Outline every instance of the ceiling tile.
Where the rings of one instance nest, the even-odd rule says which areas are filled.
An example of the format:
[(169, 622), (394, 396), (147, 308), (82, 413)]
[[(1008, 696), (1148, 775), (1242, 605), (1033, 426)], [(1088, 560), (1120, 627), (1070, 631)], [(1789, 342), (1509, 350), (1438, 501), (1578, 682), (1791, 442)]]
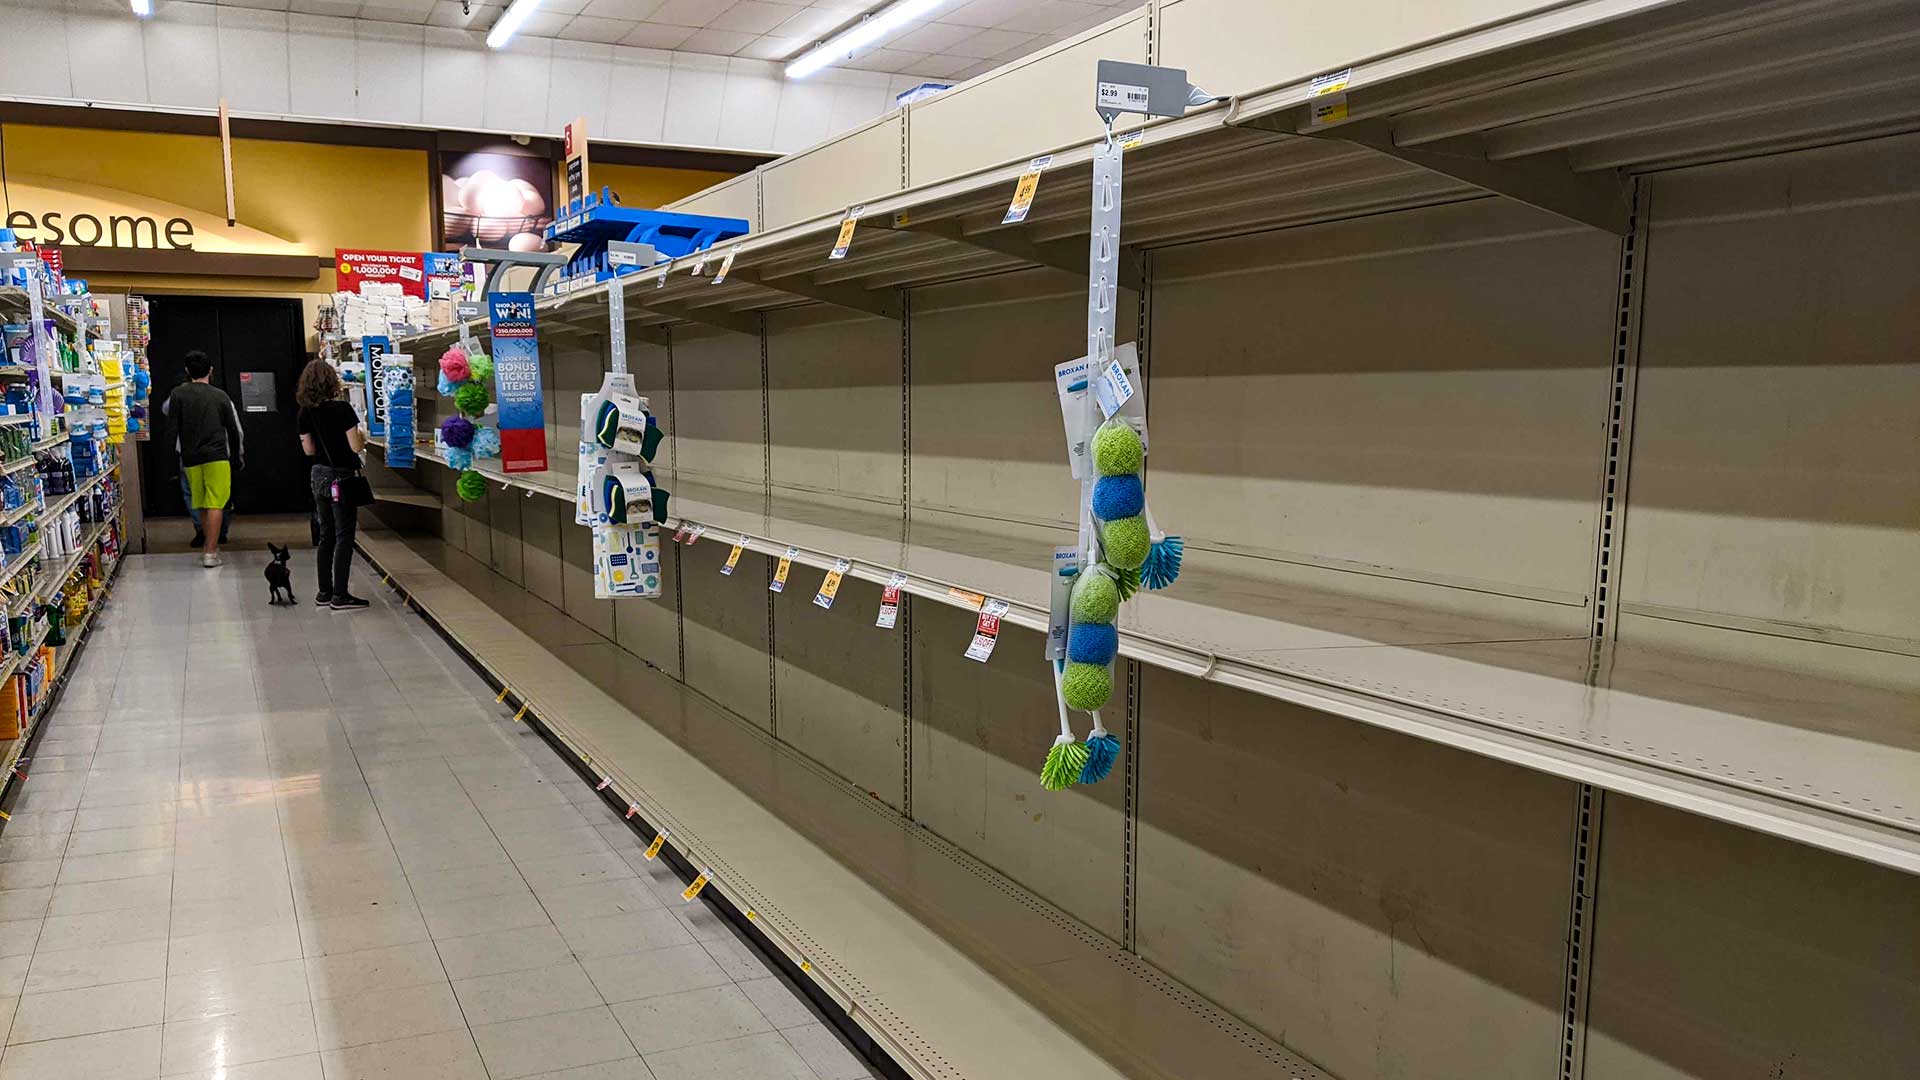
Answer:
[(733, 31), (706, 28), (697, 30), (677, 47), (684, 51), (722, 56), (730, 56), (751, 44), (756, 35)]
[(992, 58), (1003, 54), (1009, 50), (1033, 41), (1037, 35), (988, 28), (943, 50), (951, 55), (981, 59)]
[(974, 65), (977, 62), (967, 58), (937, 55), (931, 55), (915, 63), (905, 70), (909, 73), (943, 81), (949, 80), (960, 72)]
[(740, 55), (769, 60), (784, 60), (795, 56), (810, 44), (810, 39), (781, 37), (772, 35), (765, 35), (757, 39), (746, 48), (740, 51)]
[(456, 0), (439, 0), (427, 21), (428, 25), (459, 28), (489, 28), (504, 11), (504, 6), (496, 4), (473, 3), (466, 9)]
[(851, 66), (872, 71), (898, 72), (906, 70), (913, 63), (925, 58), (925, 54), (912, 53), (883, 48), (877, 48), (861, 52), (848, 64)]
[(551, 38), (556, 36), (575, 16), (547, 12), (543, 9), (526, 18), (517, 32), (517, 36)]
[(539, 10), (546, 13), (561, 14), (579, 14), (583, 12), (590, 0), (542, 0)]
[(978, 28), (946, 23), (933, 22), (903, 33), (885, 44), (902, 50), (932, 53), (945, 53), (955, 45), (979, 33)]
[[(243, 7), (256, 9), (284, 11), (288, 9), (289, 0), (221, 0), (223, 6)], [(111, 10), (116, 14), (124, 13), (128, 8), (128, 4), (114, 0), (110, 3), (70, 4), (72, 10)]]
[(435, 0), (370, 0), (361, 4), (360, 17), (369, 20), (417, 24), (425, 24), (435, 5)]
[(769, 33), (803, 10), (799, 5), (758, 0), (739, 0), (706, 24), (713, 28), (760, 34)]
[(635, 21), (649, 19), (665, 0), (589, 0), (579, 13), (598, 18), (621, 19)]
[(712, 20), (734, 4), (736, 0), (667, 0), (649, 17), (650, 21), (672, 25), (699, 27), (707, 26)]
[(813, 40), (823, 39), (853, 17), (848, 11), (813, 7), (809, 7), (800, 10), (786, 22), (772, 31), (775, 35)]
[(633, 20), (598, 18), (582, 15), (573, 18), (559, 33), (559, 38), (576, 41), (610, 43), (620, 42), (636, 25)]
[(981, 27), (998, 27), (1017, 17), (1028, 7), (1036, 4), (1036, 0), (967, 0), (948, 10), (940, 10), (935, 17), (938, 21)]
[(676, 49), (695, 32), (695, 28), (664, 25), (648, 22), (639, 24), (628, 34), (618, 44), (659, 49)]
[(997, 24), (998, 28), (1019, 31), (1050, 33), (1095, 15), (1105, 17), (1106, 9), (1102, 5), (1071, 0), (1038, 0), (1023, 6), (1019, 12)]
[(290, 0), (289, 10), (293, 12), (350, 18), (357, 16), (363, 4), (346, 0)]

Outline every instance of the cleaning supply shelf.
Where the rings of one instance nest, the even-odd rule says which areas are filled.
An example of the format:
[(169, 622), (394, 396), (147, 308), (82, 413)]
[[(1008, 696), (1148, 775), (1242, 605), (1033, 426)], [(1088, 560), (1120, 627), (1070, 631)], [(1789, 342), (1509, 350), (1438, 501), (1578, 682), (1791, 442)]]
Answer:
[(1323, 1080), (1325, 1074), (1001, 876), (655, 670), (623, 672), (624, 701), (646, 703), (631, 711), (462, 584), (491, 577), (491, 571), (449, 545), (371, 530), (361, 533), (359, 547), (380, 571), (554, 735), (693, 864), (712, 875), (709, 883), (915, 1077), (929, 1080), (1015, 1076), (1219, 1076)]
[[(1668, 649), (1589, 643), (1579, 607), (1542, 601), (1535, 621), (1462, 614), (1380, 594), (1285, 585), (1251, 573), (1258, 561), (1190, 543), (1178, 589), (1136, 597), (1120, 626), (1120, 653), (1145, 663), (1610, 789), (1920, 874), (1920, 736), (1866, 738), (1864, 733), (1898, 730), (1897, 718), (1920, 715), (1920, 696), (1905, 689), (1854, 683)], [(659, 483), (672, 494), (670, 528), (707, 525), (703, 542), (729, 544), (745, 536), (750, 551), (777, 558), (793, 547), (795, 563), (824, 570), (847, 558), (852, 576), (884, 584), (896, 579), (913, 595), (975, 611), (984, 596), (1009, 602), (1008, 622), (1045, 633), (1053, 546), (1073, 543), (1070, 529), (1004, 523), (991, 533), (958, 519), (903, 523), (894, 507), (863, 512), (776, 490), (766, 513), (763, 492), (725, 489), (663, 472)], [(487, 468), (487, 479), (573, 504), (573, 480), (558, 471), (507, 475)], [(428, 447), (417, 456), (440, 463)]]

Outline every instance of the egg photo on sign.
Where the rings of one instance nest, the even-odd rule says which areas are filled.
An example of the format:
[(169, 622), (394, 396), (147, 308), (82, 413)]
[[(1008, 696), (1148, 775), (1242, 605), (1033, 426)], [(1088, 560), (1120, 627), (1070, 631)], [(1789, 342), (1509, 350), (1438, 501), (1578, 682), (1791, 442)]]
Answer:
[(442, 250), (456, 250), (465, 246), (504, 248), (516, 251), (545, 251), (544, 229), (552, 222), (551, 212), (553, 180), (552, 164), (545, 158), (518, 154), (473, 151), (441, 154)]

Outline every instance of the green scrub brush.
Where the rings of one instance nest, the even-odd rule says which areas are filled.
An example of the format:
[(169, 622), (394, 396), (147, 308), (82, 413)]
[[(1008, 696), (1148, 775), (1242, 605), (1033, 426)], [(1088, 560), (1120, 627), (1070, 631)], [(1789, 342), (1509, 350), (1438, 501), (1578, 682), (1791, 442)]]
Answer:
[(1061, 690), (1062, 665), (1057, 661), (1053, 666), (1056, 685), (1056, 698), (1059, 709), (1061, 732), (1048, 752), (1039, 776), (1044, 788), (1054, 791), (1062, 790), (1077, 782), (1085, 767), (1089, 756), (1088, 748), (1077, 742), (1070, 728), (1065, 700)]

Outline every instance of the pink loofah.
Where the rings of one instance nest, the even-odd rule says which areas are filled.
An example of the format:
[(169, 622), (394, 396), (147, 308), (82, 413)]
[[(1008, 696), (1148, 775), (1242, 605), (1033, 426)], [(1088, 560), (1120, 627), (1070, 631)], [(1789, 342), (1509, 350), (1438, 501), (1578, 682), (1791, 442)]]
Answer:
[(466, 381), (471, 374), (468, 356), (464, 350), (456, 346), (447, 350), (439, 360), (440, 371), (450, 382), (459, 383)]

